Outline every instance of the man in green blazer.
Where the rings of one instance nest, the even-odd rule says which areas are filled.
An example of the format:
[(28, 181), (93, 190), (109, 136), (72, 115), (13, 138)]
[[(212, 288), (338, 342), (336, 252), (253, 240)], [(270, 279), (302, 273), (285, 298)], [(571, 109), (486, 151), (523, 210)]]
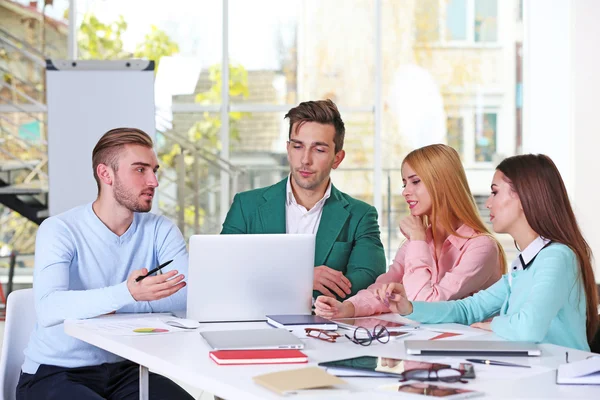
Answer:
[(331, 183), (330, 172), (338, 167), (344, 158), (343, 144), (345, 132), (344, 124), (336, 106), (331, 100), (302, 102), (286, 114), (290, 124), (287, 149), (290, 172), (289, 177), (274, 185), (237, 194), (223, 224), (222, 234), (316, 233), (314, 288), (313, 296), (324, 295), (342, 299), (352, 295), (374, 283), (377, 277), (384, 272), (386, 262), (378, 225), (376, 208), (337, 190)]

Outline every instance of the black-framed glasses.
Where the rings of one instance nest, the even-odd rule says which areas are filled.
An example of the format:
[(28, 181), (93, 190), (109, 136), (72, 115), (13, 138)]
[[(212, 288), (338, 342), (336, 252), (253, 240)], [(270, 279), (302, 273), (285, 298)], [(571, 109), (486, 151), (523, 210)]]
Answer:
[(466, 383), (468, 382), (462, 378), (466, 371), (453, 368), (446, 368), (436, 369), (430, 368), (428, 369), (417, 369), (409, 370), (399, 374), (400, 377), (399, 382), (405, 382), (410, 380), (425, 381), (438, 381), (448, 383), (453, 383), (457, 382)]
[(375, 340), (379, 341), (379, 342), (384, 344), (389, 342), (390, 338), (390, 334), (388, 330), (382, 325), (376, 325), (372, 331), (364, 327), (360, 326), (356, 328), (352, 337), (345, 335), (347, 338), (356, 344), (367, 346), (371, 344)]
[(337, 341), (335, 340), (342, 335), (334, 331), (326, 331), (321, 329), (311, 328), (305, 328), (306, 335), (313, 338), (333, 343)]

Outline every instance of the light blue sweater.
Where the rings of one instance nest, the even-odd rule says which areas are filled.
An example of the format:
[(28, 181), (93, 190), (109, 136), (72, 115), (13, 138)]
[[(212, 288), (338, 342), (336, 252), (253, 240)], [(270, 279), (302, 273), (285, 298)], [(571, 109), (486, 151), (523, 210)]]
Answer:
[(152, 269), (164, 261), (175, 260), (162, 271), (177, 270), (187, 276), (188, 264), (186, 245), (179, 229), (170, 221), (164, 217), (149, 213), (135, 213), (133, 221), (127, 231), (119, 237), (107, 228), (95, 214), (90, 203), (45, 220), (40, 226), (36, 238), (34, 275), (33, 284), (35, 299), (36, 325), (25, 351), (25, 361), (22, 368), (24, 373), (34, 374), (41, 363), (69, 368), (96, 365), (121, 361), (122, 358), (64, 334), (64, 319), (85, 319), (112, 312), (161, 312), (183, 310), (186, 306), (187, 291), (185, 287), (172, 296), (154, 302), (136, 302), (125, 284), (131, 271), (142, 268)]
[(499, 313), (492, 321), (491, 326), (494, 333), (508, 340), (548, 343), (589, 351), (586, 333), (586, 299), (576, 257), (573, 251), (565, 245), (554, 243), (539, 252), (537, 256), (527, 269), (512, 273), (512, 286), (508, 284), (507, 274), (489, 288), (462, 300), (443, 302), (413, 302), (413, 313), (405, 317), (425, 323), (442, 323), (455, 322), (463, 324), (470, 324), (483, 321)]

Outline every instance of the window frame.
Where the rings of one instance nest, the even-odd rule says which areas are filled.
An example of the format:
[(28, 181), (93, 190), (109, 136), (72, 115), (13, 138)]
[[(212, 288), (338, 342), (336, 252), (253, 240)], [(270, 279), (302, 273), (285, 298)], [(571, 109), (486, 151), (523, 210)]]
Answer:
[(447, 30), (447, 6), (448, 0), (439, 0), (438, 5), (438, 40), (430, 43), (418, 41), (418, 33), (414, 31), (415, 39), (415, 47), (424, 47), (463, 48), (502, 48), (500, 31), (501, 21), (501, 17), (499, 12), (500, 8), (498, 4), (499, 0), (496, 0), (496, 40), (483, 42), (475, 41), (475, 2), (478, 0), (465, 0), (466, 4), (466, 39), (456, 40), (448, 39)]

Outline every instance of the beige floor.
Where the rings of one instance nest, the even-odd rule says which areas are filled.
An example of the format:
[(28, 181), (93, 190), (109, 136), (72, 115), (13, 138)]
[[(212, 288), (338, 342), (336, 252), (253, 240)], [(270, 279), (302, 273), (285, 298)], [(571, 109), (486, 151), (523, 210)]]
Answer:
[[(205, 392), (201, 390), (187, 386), (178, 382), (181, 386), (185, 388), (196, 400), (212, 400), (214, 399), (213, 395), (207, 392)], [(0, 321), (0, 347), (1, 349), (2, 339), (3, 339), (5, 322), (4, 321)]]

